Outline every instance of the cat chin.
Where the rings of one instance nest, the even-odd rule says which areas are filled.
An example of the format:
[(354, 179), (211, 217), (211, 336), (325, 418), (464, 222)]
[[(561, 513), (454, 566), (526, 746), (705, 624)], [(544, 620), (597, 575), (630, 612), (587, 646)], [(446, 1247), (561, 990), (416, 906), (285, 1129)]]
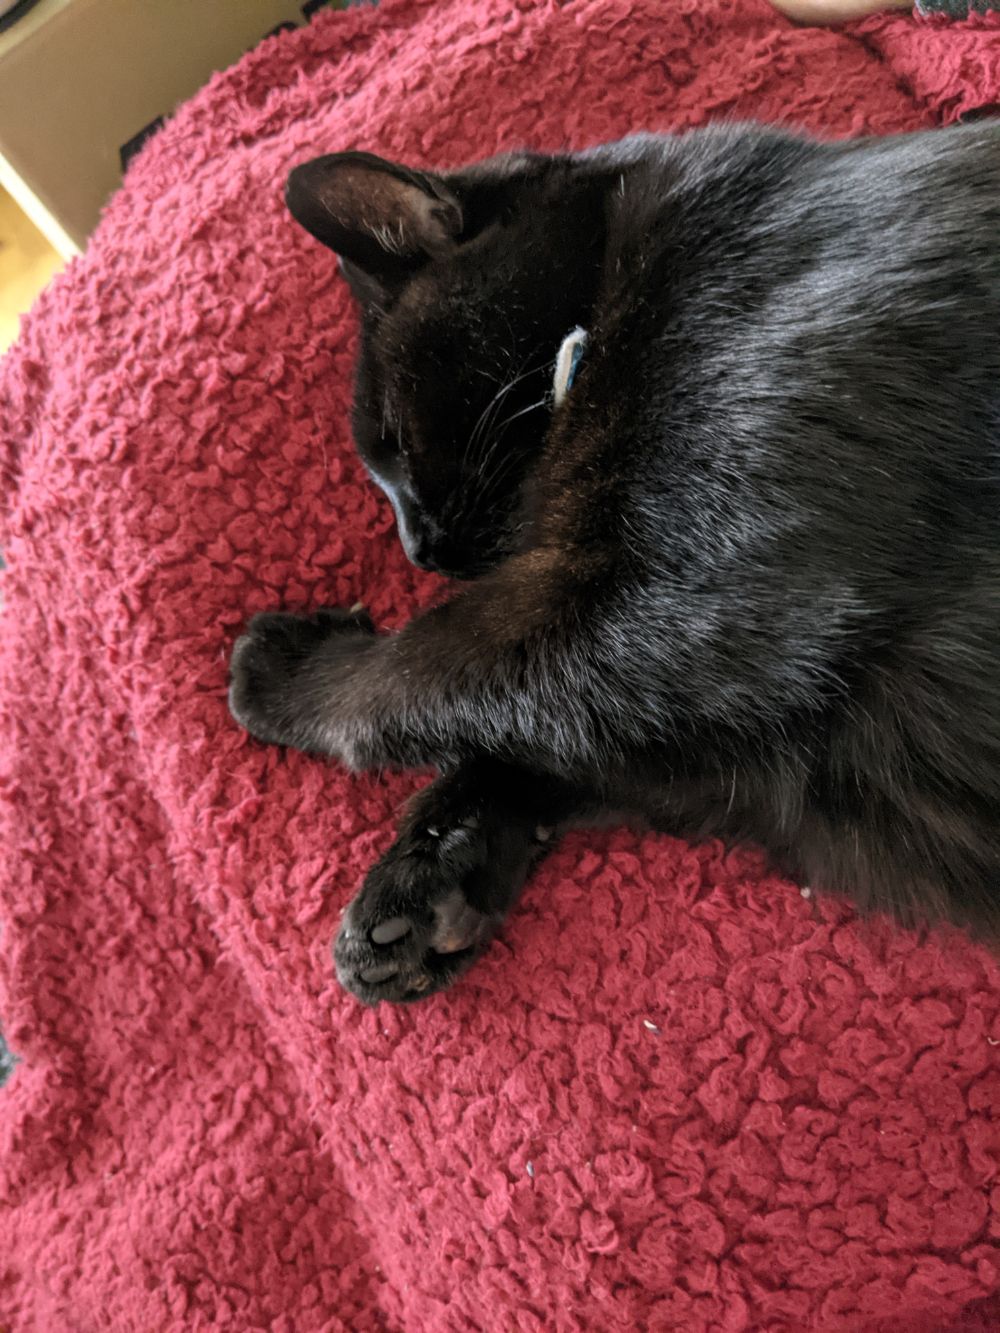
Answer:
[(408, 560), (416, 568), (424, 572), (434, 573), (445, 579), (462, 583), (471, 583), (496, 571), (514, 552), (506, 548), (493, 551), (486, 555), (478, 555), (469, 561), (454, 565), (445, 565), (432, 561), (415, 560), (407, 549), (405, 543), (401, 542)]
[(482, 578), (494, 571), (500, 562), (495, 562), (488, 564), (479, 564), (472, 566), (467, 566), (460, 569), (450, 569), (436, 568), (432, 571), (449, 580), (461, 583), (470, 583)]

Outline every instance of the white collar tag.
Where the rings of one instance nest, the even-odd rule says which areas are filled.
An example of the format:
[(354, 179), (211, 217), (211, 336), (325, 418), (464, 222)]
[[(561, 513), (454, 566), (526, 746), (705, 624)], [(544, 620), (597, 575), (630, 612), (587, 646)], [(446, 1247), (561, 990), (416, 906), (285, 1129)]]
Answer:
[(578, 326), (566, 336), (561, 344), (556, 358), (553, 382), (553, 388), (555, 407), (561, 405), (574, 381), (579, 364), (583, 356), (588, 336), (586, 331)]

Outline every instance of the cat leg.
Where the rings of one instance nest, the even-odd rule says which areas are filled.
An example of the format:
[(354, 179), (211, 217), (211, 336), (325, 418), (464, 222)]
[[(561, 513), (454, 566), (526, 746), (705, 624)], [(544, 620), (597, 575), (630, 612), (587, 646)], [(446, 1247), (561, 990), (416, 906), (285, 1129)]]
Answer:
[(365, 1003), (413, 1001), (449, 986), (481, 953), (502, 923), (532, 867), (553, 846), (560, 826), (581, 813), (586, 803), (583, 795), (556, 781), (485, 758), (465, 761), (424, 788), (414, 800), (399, 829), (397, 840), (369, 873), (362, 888), (347, 909), (333, 949), (339, 981)]
[(614, 662), (623, 638), (600, 633), (599, 615), (585, 586), (571, 600), (560, 579), (532, 554), (517, 558), (393, 635), (375, 635), (366, 615), (326, 610), (307, 615), (272, 613), (256, 616), (233, 649), (229, 708), (238, 721), (259, 739), (334, 755), (353, 768), (449, 766), (472, 754), (487, 754), (566, 778), (607, 771), (609, 765), (649, 739), (649, 729), (638, 716), (635, 687), (618, 685)]
[[(356, 767), (436, 764), (445, 774), (419, 794), (391, 849), (373, 869), (346, 913), (333, 951), (341, 983), (367, 1003), (414, 1000), (449, 985), (479, 955), (506, 915), (534, 862), (550, 846), (557, 827), (584, 820), (602, 807), (587, 775), (602, 772), (595, 706), (584, 698), (596, 684), (581, 663), (594, 661), (534, 587), (529, 594), (502, 578), (477, 584), (393, 636), (376, 636), (366, 616), (327, 610), (305, 615), (274, 613), (256, 617), (234, 649), (230, 703), (234, 716), (260, 739), (335, 754)], [(612, 689), (606, 674), (599, 682), (601, 697), (609, 698)]]

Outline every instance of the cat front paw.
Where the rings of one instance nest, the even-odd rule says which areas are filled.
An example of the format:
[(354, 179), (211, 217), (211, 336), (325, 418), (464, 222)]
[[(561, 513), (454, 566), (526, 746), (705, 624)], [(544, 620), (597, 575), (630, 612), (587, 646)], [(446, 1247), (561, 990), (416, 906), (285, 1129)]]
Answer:
[(260, 741), (308, 748), (315, 741), (316, 705), (315, 691), (305, 683), (320, 651), (327, 649), (332, 639), (349, 652), (352, 641), (369, 640), (375, 631), (369, 615), (361, 610), (320, 609), (306, 614), (275, 612), (256, 614), (234, 646), (230, 663), (229, 710), (236, 721)]
[(485, 837), (475, 822), (448, 827), (420, 826), (405, 832), (369, 874), (361, 891), (348, 907), (334, 945), (334, 960), (341, 985), (371, 1006), (383, 1000), (406, 1003), (423, 998), (450, 985), (474, 962), (502, 923), (503, 911), (490, 911), (482, 901), (475, 905), (476, 883), (489, 878)]

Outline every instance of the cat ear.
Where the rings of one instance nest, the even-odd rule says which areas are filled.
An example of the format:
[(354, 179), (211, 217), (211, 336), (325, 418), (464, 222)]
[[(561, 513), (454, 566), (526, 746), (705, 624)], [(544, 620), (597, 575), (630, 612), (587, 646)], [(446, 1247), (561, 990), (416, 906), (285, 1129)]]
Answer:
[(413, 170), (364, 152), (346, 152), (320, 157), (294, 168), (287, 181), (286, 200), (293, 217), (309, 232), (341, 257), (345, 273), (354, 286), (364, 289), (365, 276), (377, 282), (402, 278), (432, 257), (447, 253), (463, 229), (462, 205), (441, 178)]

